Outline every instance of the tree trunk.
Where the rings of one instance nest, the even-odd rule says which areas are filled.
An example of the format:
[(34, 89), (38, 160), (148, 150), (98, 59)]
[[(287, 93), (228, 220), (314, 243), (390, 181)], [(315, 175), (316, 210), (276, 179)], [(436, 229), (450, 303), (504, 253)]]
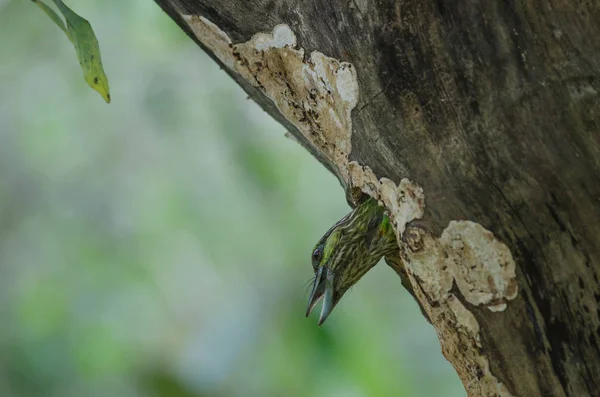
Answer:
[(399, 238), (400, 256), (387, 260), (404, 279), (438, 333), (444, 355), (456, 369), (470, 396), (600, 396), (600, 0), (527, 0), (517, 1), (461, 0), (156, 0), (158, 4), (256, 100), (341, 181), (351, 204), (370, 194), (387, 207)]

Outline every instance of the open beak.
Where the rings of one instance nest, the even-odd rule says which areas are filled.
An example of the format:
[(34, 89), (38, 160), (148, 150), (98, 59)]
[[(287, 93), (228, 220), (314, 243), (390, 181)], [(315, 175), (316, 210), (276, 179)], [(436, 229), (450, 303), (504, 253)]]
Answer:
[(333, 275), (324, 265), (317, 270), (311, 294), (310, 295), (309, 302), (306, 314), (307, 318), (321, 298), (324, 296), (324, 300), (318, 324), (320, 327), (327, 318), (335, 306), (334, 298)]

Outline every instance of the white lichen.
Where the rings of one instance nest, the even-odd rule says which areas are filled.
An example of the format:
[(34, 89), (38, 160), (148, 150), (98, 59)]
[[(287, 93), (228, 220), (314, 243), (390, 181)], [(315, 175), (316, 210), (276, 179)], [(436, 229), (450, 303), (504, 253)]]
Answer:
[(495, 238), (492, 233), (476, 223), (468, 221), (451, 221), (439, 239), (429, 239), (426, 243), (427, 249), (414, 253), (409, 253), (410, 260), (407, 266), (424, 281), (423, 286), (436, 300), (440, 300), (439, 290), (445, 290), (448, 294), (453, 283), (433, 275), (449, 273), (466, 301), (474, 305), (485, 305), (490, 311), (497, 312), (506, 309), (506, 302), (517, 297), (518, 287), (516, 281), (516, 265), (507, 246)]
[(445, 248), (448, 256), (446, 263), (453, 274), (458, 287), (466, 301), (474, 305), (484, 305), (493, 311), (500, 311), (503, 307), (506, 308), (506, 301), (513, 299), (517, 296), (517, 288), (515, 271), (516, 265), (507, 246), (496, 239), (492, 233), (476, 223), (468, 221), (451, 221), (439, 240)]
[(413, 284), (418, 284), (420, 288), (415, 290), (421, 301), (429, 305), (426, 309), (431, 320), (436, 326), (443, 350), (447, 357), (460, 357), (461, 365), (455, 365), (470, 394), (510, 397), (512, 393), (489, 371), (489, 362), (481, 352), (480, 327), (474, 315), (452, 290), (453, 284), (457, 286), (463, 300), (473, 305), (485, 305), (492, 313), (506, 310), (508, 301), (515, 298), (518, 291), (515, 272), (515, 263), (508, 248), (491, 233), (480, 225), (470, 221), (452, 221), (443, 232), (441, 238), (435, 238), (421, 230), (419, 249), (404, 251), (407, 272)]
[(227, 35), (204, 17), (183, 15), (184, 19), (201, 42), (214, 53), (217, 58), (270, 98), (284, 117), (319, 151), (325, 155), (336, 168), (336, 172), (343, 182), (348, 180), (348, 158), (351, 151), (351, 141), (352, 127), (351, 112), (358, 102), (358, 85), (355, 71), (351, 64), (337, 60), (314, 50), (306, 60), (304, 49), (298, 48), (295, 33), (285, 24), (277, 25), (271, 33), (257, 33), (249, 41), (233, 45)]
[(235, 60), (231, 51), (231, 41), (227, 34), (220, 29), (213, 23), (207, 19), (200, 16), (182, 15), (183, 19), (187, 22), (189, 26), (194, 33), (198, 40), (226, 66), (231, 69), (234, 69)]
[(267, 50), (273, 48), (282, 48), (287, 46), (292, 48), (296, 46), (296, 37), (292, 30), (286, 25), (277, 25), (273, 30), (272, 34), (264, 33), (259, 33), (254, 36), (252, 40), (254, 44), (254, 48), (259, 51)]

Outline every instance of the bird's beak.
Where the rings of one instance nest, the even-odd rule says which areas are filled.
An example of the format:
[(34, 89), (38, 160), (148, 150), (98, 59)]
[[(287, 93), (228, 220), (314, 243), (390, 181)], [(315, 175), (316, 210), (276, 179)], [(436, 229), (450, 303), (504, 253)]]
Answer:
[(319, 267), (316, 273), (311, 293), (309, 298), (309, 302), (308, 307), (306, 313), (306, 317), (308, 317), (325, 292), (325, 285), (324, 278), (326, 272), (323, 267)]
[(306, 314), (307, 318), (321, 298), (324, 296), (324, 301), (318, 323), (319, 327), (325, 321), (335, 306), (337, 302), (334, 302), (333, 272), (329, 271), (324, 265), (318, 269), (316, 274)]

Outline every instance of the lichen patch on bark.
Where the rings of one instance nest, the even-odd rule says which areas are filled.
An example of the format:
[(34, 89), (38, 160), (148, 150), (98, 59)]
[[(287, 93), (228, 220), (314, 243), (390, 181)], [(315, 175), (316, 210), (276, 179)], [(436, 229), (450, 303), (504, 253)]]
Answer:
[(259, 51), (268, 50), (274, 48), (283, 48), (288, 47), (292, 48), (296, 46), (296, 35), (285, 25), (277, 25), (273, 30), (272, 34), (266, 33), (259, 33), (254, 36), (251, 41), (253, 44), (255, 49)]
[(484, 305), (494, 312), (506, 307), (506, 301), (513, 299), (517, 296), (516, 265), (507, 246), (496, 239), (492, 233), (476, 223), (468, 221), (451, 221), (439, 240), (446, 249), (448, 256), (446, 261), (464, 298), (473, 305)]
[(358, 85), (355, 71), (351, 64), (327, 56), (314, 50), (306, 60), (304, 49), (297, 47), (295, 34), (286, 24), (276, 25), (272, 33), (257, 33), (248, 42), (233, 44), (226, 34), (204, 17), (198, 16), (182, 15), (198, 39), (213, 52), (218, 59), (245, 78), (249, 83), (258, 88), (271, 99), (283, 116), (293, 124), (315, 148), (325, 155), (337, 169), (337, 173), (346, 182), (348, 178), (348, 159), (351, 149), (352, 121), (350, 115), (358, 100)]
[(504, 244), (496, 239), (493, 234), (478, 224), (470, 221), (451, 221), (438, 239), (419, 228), (410, 228), (410, 242), (401, 252), (408, 276), (413, 286), (418, 286), (414, 291), (431, 321), (436, 327), (444, 355), (453, 363), (466, 388), (469, 395), (494, 396), (512, 396), (507, 388), (490, 372), (488, 359), (484, 356), (480, 336), (480, 327), (476, 318), (454, 291), (453, 286), (456, 285), (462, 299), (473, 305), (485, 305), (490, 311), (501, 311), (507, 308), (506, 302), (516, 297), (518, 291), (515, 272), (515, 263), (509, 250)]
[(495, 238), (493, 234), (478, 224), (470, 221), (451, 221), (438, 239), (434, 238), (422, 230), (417, 238), (422, 239), (418, 250), (407, 250), (407, 268), (421, 280), (421, 285), (431, 298), (438, 301), (444, 298), (444, 292), (449, 293), (454, 281), (459, 291), (466, 301), (475, 306), (484, 305), (490, 310), (496, 312), (506, 309), (508, 301), (517, 297), (518, 289), (516, 278), (516, 265), (507, 246)]
[(207, 19), (199, 16), (181, 15), (188, 24), (198, 39), (226, 66), (231, 69), (234, 69), (235, 65), (235, 60), (231, 48), (232, 43), (229, 37), (213, 23)]

